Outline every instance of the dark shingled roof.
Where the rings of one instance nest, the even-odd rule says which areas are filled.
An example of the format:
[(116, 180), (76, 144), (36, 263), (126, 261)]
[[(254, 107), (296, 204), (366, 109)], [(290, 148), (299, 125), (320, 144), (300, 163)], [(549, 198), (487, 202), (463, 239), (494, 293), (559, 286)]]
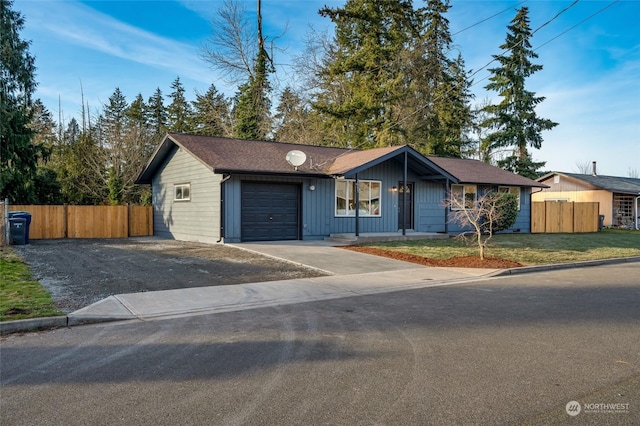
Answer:
[(545, 175), (538, 179), (539, 181), (543, 181), (557, 174), (562, 175), (588, 183), (596, 187), (612, 192), (626, 194), (640, 195), (640, 178), (608, 176), (604, 175), (581, 174), (558, 172), (553, 172)]
[(487, 184), (511, 186), (536, 187), (546, 188), (546, 185), (485, 163), (478, 160), (427, 156), (428, 159), (457, 178), (460, 183), (466, 183)]
[[(401, 157), (405, 152), (409, 157), (410, 165), (422, 174), (447, 176), (450, 180), (468, 183), (480, 183), (516, 186), (547, 187), (542, 184), (475, 160), (468, 160), (434, 157), (425, 157), (407, 146), (396, 146), (364, 150), (360, 150), (264, 141), (245, 140), (184, 134), (168, 133), (155, 151), (146, 167), (137, 179), (137, 183), (151, 183), (153, 177), (171, 151), (177, 146), (188, 152), (213, 172), (220, 173), (235, 173), (268, 174), (326, 177), (342, 176), (374, 165), (391, 158)], [(307, 161), (296, 169), (286, 162), (286, 154), (292, 150), (301, 150), (307, 155)]]

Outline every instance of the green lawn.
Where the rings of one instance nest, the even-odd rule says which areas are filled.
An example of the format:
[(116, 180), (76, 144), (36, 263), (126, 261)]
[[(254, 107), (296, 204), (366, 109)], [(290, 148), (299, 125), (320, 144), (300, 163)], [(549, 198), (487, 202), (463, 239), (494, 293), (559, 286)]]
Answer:
[(34, 280), (27, 264), (10, 248), (3, 246), (0, 250), (0, 321), (63, 315), (56, 307), (48, 291), (40, 284)]
[[(495, 235), (490, 241), (485, 256), (502, 258), (512, 260), (525, 265), (539, 265), (635, 256), (640, 256), (640, 231), (628, 230), (606, 229), (601, 232), (581, 234), (503, 234)], [(459, 256), (478, 256), (478, 245), (467, 244), (459, 238), (451, 238), (446, 240), (429, 240), (401, 241), (364, 244), (368, 246), (404, 252), (430, 258), (443, 259)]]

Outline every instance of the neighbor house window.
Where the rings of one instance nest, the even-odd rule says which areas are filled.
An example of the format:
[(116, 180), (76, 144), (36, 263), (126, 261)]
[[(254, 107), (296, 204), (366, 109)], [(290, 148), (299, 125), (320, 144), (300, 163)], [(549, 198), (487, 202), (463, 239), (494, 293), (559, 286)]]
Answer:
[(451, 187), (451, 210), (461, 210), (463, 205), (465, 209), (473, 208), (476, 202), (477, 198), (477, 185), (464, 185), (452, 184)]
[[(359, 193), (359, 198), (358, 211), (359, 216), (380, 216), (380, 207), (381, 181), (364, 181), (358, 181)], [(356, 180), (336, 180), (335, 212), (335, 216), (355, 216), (356, 208)]]
[(174, 186), (174, 200), (177, 201), (189, 201), (190, 199), (190, 184), (177, 184), (175, 185)]
[(503, 193), (507, 193), (507, 192), (512, 194), (516, 197), (517, 201), (518, 210), (520, 210), (520, 196), (521, 190), (520, 192), (520, 187), (511, 187), (501, 186), (498, 188), (498, 192)]

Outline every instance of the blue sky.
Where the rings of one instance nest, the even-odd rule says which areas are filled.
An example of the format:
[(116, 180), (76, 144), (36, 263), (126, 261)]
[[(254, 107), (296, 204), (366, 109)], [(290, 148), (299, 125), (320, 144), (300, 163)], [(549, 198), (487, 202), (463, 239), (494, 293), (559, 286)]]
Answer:
[[(545, 67), (528, 79), (527, 89), (547, 98), (537, 109), (539, 116), (561, 123), (554, 130), (545, 133), (542, 149), (533, 152), (534, 159), (547, 162), (546, 170), (578, 172), (578, 165), (597, 161), (599, 174), (627, 176), (630, 169), (640, 172), (640, 30), (636, 21), (640, 15), (640, 0), (609, 1), (565, 1), (504, 1), (454, 0), (447, 16), (456, 48), (461, 52), (468, 68), (475, 71), (473, 90), (478, 104), (487, 99), (498, 101), (494, 93), (485, 91), (492, 55), (501, 53), (499, 47), (504, 41), (509, 23), (520, 6), (529, 6), (532, 30), (541, 27), (530, 40), (539, 57), (535, 62)], [(221, 0), (192, 0), (172, 1), (140, 0), (118, 1), (16, 0), (13, 9), (22, 13), (26, 20), (22, 37), (32, 42), (30, 51), (36, 58), (38, 89), (36, 93), (57, 120), (59, 113), (65, 122), (80, 117), (82, 90), (92, 112), (100, 108), (118, 86), (130, 103), (140, 92), (146, 101), (159, 86), (165, 96), (171, 92), (170, 85), (179, 76), (191, 100), (196, 91), (205, 92), (212, 83), (229, 96), (236, 90), (199, 57), (200, 49), (210, 35), (210, 20), (222, 4)], [(284, 35), (278, 39), (275, 60), (279, 65), (276, 88), (297, 79), (290, 66), (292, 57), (299, 53), (311, 25), (319, 32), (330, 28), (330, 22), (316, 13), (321, 6), (339, 7), (345, 3), (341, 0), (262, 0), (264, 34), (272, 36)], [(246, 1), (247, 10), (255, 11), (256, 0)], [(425, 3), (414, 0), (416, 7)]]

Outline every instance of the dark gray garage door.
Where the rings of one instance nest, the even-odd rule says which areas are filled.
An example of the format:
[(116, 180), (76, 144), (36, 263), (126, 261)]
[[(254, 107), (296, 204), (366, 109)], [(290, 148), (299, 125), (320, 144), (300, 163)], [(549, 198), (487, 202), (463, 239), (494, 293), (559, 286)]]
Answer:
[(241, 188), (241, 241), (299, 240), (299, 186), (295, 184), (287, 184), (243, 182)]

